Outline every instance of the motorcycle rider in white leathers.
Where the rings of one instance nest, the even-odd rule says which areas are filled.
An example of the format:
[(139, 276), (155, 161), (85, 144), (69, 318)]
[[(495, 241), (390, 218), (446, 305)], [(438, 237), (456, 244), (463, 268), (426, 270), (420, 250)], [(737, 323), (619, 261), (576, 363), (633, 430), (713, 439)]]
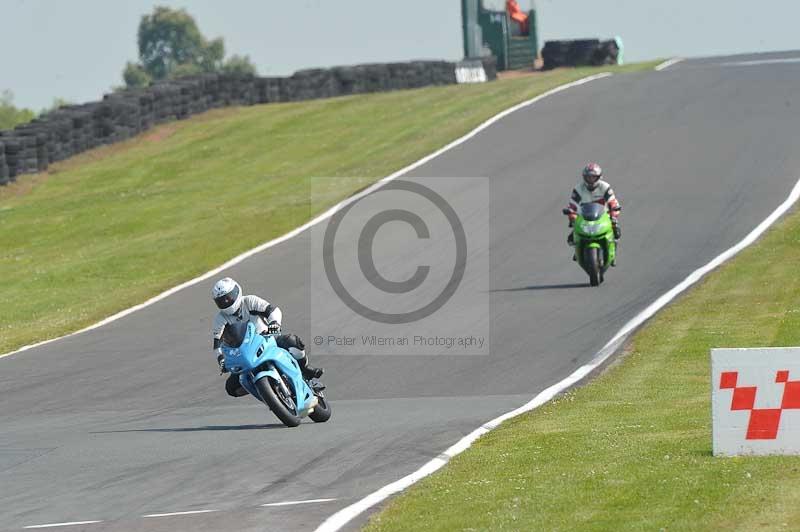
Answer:
[[(297, 361), (305, 379), (319, 378), (324, 371), (320, 368), (314, 368), (309, 365), (302, 340), (294, 334), (280, 334), (282, 314), (281, 310), (260, 297), (253, 295), (243, 296), (240, 284), (228, 277), (218, 280), (212, 289), (212, 297), (219, 310), (214, 320), (212, 331), (213, 349), (217, 354), (217, 360), (222, 372), (226, 372), (221, 347), (223, 337), (227, 324), (252, 322), (258, 334), (275, 335), (276, 344), (290, 353)], [(234, 397), (247, 396), (247, 392), (240, 384), (238, 375), (230, 375), (225, 385), (228, 394)]]
[[(609, 183), (601, 179), (603, 175), (601, 167), (596, 163), (588, 163), (582, 171), (582, 179), (573, 190), (566, 211), (569, 221), (569, 227), (571, 228), (577, 216), (580, 206), (587, 203), (597, 203), (606, 207), (611, 218), (615, 239), (619, 240), (621, 236), (621, 230), (618, 219), (622, 207)], [(570, 231), (567, 240), (570, 247), (574, 244), (572, 231)]]

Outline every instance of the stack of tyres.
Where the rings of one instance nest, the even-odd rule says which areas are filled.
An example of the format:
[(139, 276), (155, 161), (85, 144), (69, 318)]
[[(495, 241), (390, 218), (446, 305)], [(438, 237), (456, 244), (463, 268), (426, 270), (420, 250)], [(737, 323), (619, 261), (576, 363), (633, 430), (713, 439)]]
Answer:
[(268, 77), (266, 78), (256, 78), (254, 82), (254, 89), (257, 103), (262, 104), (281, 102), (281, 84), (284, 78), (272, 77)]
[(297, 72), (289, 78), (288, 82), (290, 88), (292, 101), (297, 101), (314, 99), (321, 95), (325, 98), (333, 97), (341, 95), (341, 92), (337, 77), (331, 69), (310, 69)]
[(195, 113), (193, 111), (197, 108), (198, 100), (197, 96), (198, 92), (197, 87), (197, 83), (188, 80), (178, 85), (179, 96), (177, 114), (178, 119), (186, 119)]
[(16, 176), (19, 175), (18, 167), (19, 155), (21, 147), (18, 139), (16, 137), (6, 136), (3, 140), (5, 148), (5, 157), (9, 175), (9, 179), (12, 181), (16, 181)]
[(14, 130), (14, 134), (21, 139), (22, 149), (18, 154), (17, 161), (17, 165), (21, 173), (28, 173), (46, 170), (49, 163), (48, 149), (47, 148), (49, 135), (48, 130), (43, 127), (39, 121), (33, 121), (33, 122), (19, 126)]
[(203, 79), (204, 93), (207, 105), (210, 110), (218, 106), (217, 100), (218, 100), (217, 96), (219, 92), (219, 76), (215, 74), (206, 74)]
[(6, 162), (9, 169), (9, 177), (11, 181), (15, 181), (17, 176), (26, 173), (27, 169), (26, 160), (26, 151), (23, 145), (23, 138), (17, 136), (4, 138), (6, 158)]
[(93, 106), (92, 111), (91, 118), (93, 126), (93, 134), (95, 146), (96, 145), (110, 142), (110, 138), (114, 131), (114, 127), (111, 118), (111, 105), (106, 101), (97, 103)]
[(419, 87), (422, 80), (422, 68), (420, 64), (416, 63), (396, 63), (388, 65), (390, 78), (392, 81), (392, 86), (394, 90), (406, 89)]
[(35, 135), (31, 135), (27, 136), (21, 137), (21, 141), (23, 148), (21, 153), (25, 166), (23, 173), (33, 173), (37, 172), (39, 167), (38, 158), (38, 152), (37, 139)]
[(220, 77), (217, 98), (221, 105), (226, 107), (228, 106), (235, 105), (233, 94), (235, 92), (234, 85), (235, 81), (233, 78), (225, 77)]
[[(125, 140), (159, 124), (179, 119), (184, 119), (212, 108), (234, 105), (295, 101), (456, 83), (456, 64), (442, 61), (415, 61), (406, 63), (370, 64), (301, 71), (289, 77), (262, 77), (206, 74), (156, 82), (145, 88), (127, 89), (107, 95), (101, 101), (78, 105), (66, 105), (44, 114), (35, 120), (10, 131), (0, 131), (0, 183), (22, 174), (43, 171), (53, 162), (60, 161), (95, 147)], [(486, 58), (484, 64), (488, 80), (496, 79), (496, 62)]]
[(557, 41), (547, 41), (542, 51), (543, 68), (547, 70), (559, 67), (592, 66), (598, 66), (608, 64), (616, 64), (618, 55), (618, 49), (614, 40), (601, 42), (597, 39), (583, 39), (579, 40)]
[(335, 67), (330, 70), (334, 78), (338, 91), (340, 95), (349, 95), (363, 93), (365, 88), (363, 83), (355, 67)]
[[(428, 72), (429, 76), (426, 80), (432, 85), (441, 85), (456, 84), (457, 82), (454, 64), (442, 61), (430, 61), (422, 64), (422, 73)], [(425, 81), (426, 77), (423, 77), (423, 81)]]
[(251, 105), (256, 102), (256, 96), (255, 85), (251, 76), (232, 76), (220, 77), (218, 97), (224, 106), (232, 106)]
[(153, 100), (153, 96), (150, 92), (144, 91), (135, 91), (132, 96), (137, 104), (139, 109), (140, 125), (139, 130), (140, 132), (148, 130), (154, 125), (155, 119)]
[(547, 41), (544, 46), (541, 52), (543, 63), (543, 69), (548, 70), (567, 65), (567, 58), (570, 46), (570, 41)]
[(238, 78), (237, 90), (238, 88), (237, 97), (238, 105), (242, 105), (249, 106), (257, 103), (257, 99), (255, 87), (255, 76), (243, 76), (243, 77)]
[(572, 42), (567, 55), (567, 64), (570, 66), (585, 66), (592, 65), (596, 50), (600, 47), (600, 43), (599, 39), (583, 39), (572, 41)]
[(38, 171), (37, 147), (37, 140), (35, 136), (17, 136), (12, 138), (6, 147), (7, 159), (11, 176), (14, 177), (27, 173), (34, 173)]
[(365, 92), (370, 93), (379, 92), (383, 92), (392, 90), (389, 67), (384, 64), (368, 64), (361, 66), (359, 74), (364, 77), (365, 87)]
[(50, 163), (48, 145), (49, 134), (48, 131), (43, 129), (36, 133), (36, 148), (37, 170), (40, 172), (46, 171)]
[(167, 104), (168, 97), (167, 92), (162, 84), (156, 84), (152, 87), (153, 95), (153, 104), (154, 124), (157, 125), (167, 121), (168, 111), (168, 102)]
[(62, 108), (51, 112), (46, 115), (47, 122), (50, 133), (50, 139), (48, 145), (48, 154), (49, 162), (56, 162), (68, 158), (74, 154), (72, 147), (72, 122), (67, 111)]
[(595, 51), (595, 54), (592, 59), (592, 64), (597, 66), (606, 65), (617, 64), (617, 60), (619, 55), (619, 48), (617, 42), (613, 40), (602, 42)]
[(0, 185), (5, 185), (9, 183), (9, 171), (8, 167), (6, 163), (5, 152), (5, 148), (4, 144), (0, 141)]
[(237, 98), (239, 80), (236, 78), (225, 78), (221, 84), (222, 92), (221, 96), (223, 97), (226, 106), (236, 106), (240, 104)]
[(72, 114), (73, 130), (73, 152), (77, 154), (87, 150), (92, 146), (92, 133), (91, 110), (88, 104), (77, 107)]

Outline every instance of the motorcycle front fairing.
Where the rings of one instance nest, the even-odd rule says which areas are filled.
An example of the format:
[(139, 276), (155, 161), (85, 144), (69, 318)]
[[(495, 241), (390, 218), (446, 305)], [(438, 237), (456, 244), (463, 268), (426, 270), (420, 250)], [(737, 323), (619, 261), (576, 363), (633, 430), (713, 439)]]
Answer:
[(605, 260), (603, 266), (604, 272), (614, 259), (616, 250), (611, 219), (607, 212), (605, 206), (595, 203), (583, 204), (574, 225), (574, 240), (577, 251), (576, 255), (580, 265), (584, 268), (582, 250), (586, 248), (598, 248), (603, 251)]
[(241, 385), (253, 396), (262, 400), (254, 384), (264, 378), (271, 378), (280, 383), (282, 373), (289, 381), (298, 411), (306, 410), (307, 406), (313, 397), (313, 393), (302, 377), (302, 373), (297, 362), (291, 354), (277, 346), (275, 339), (271, 336), (265, 337), (256, 333), (255, 325), (248, 323), (246, 330), (235, 328), (232, 334), (234, 345), (241, 337), (241, 343), (236, 347), (224, 343), (222, 349), (225, 360), (225, 365), (233, 374), (238, 374)]
[(278, 347), (273, 336), (264, 338), (265, 351), (261, 359), (262, 366), (252, 376), (253, 390), (255, 390), (254, 384), (264, 378), (271, 378), (277, 381), (281, 381), (281, 374), (288, 379), (291, 386), (298, 412), (306, 411), (314, 395), (313, 392), (304, 379), (298, 363), (294, 357), (284, 349)]

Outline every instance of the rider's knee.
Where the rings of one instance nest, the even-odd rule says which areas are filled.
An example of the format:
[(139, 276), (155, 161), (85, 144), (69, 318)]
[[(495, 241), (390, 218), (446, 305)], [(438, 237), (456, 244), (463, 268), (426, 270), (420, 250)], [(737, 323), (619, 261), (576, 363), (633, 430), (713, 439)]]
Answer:
[(300, 360), (305, 357), (305, 346), (300, 337), (294, 334), (286, 334), (276, 337), (276, 343), (279, 347), (288, 351), (295, 359)]
[(232, 375), (226, 380), (225, 387), (226, 391), (230, 396), (235, 397), (242, 397), (248, 393), (244, 387), (240, 383), (238, 375)]

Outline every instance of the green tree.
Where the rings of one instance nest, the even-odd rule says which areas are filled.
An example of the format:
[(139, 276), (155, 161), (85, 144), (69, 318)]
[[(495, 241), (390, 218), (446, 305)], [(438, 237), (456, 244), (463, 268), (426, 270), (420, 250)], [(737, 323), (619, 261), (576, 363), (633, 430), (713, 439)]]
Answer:
[(188, 76), (192, 76), (204, 73), (203, 69), (200, 65), (192, 63), (186, 63), (179, 65), (175, 66), (170, 73), (170, 78), (179, 78)]
[(222, 72), (255, 74), (255, 68), (247, 57), (233, 56), (225, 62), (225, 46), (222, 37), (208, 41), (200, 31), (193, 17), (184, 9), (173, 10), (167, 7), (156, 6), (151, 14), (142, 16), (137, 33), (139, 56), (139, 63), (128, 63), (122, 73), (127, 87), (143, 87), (154, 81), (202, 73)]
[(149, 85), (152, 80), (151, 76), (147, 73), (142, 65), (130, 62), (128, 62), (123, 72), (123, 78), (127, 87), (133, 88), (140, 87), (145, 87)]
[(4, 90), (0, 95), (0, 130), (10, 129), (19, 124), (31, 121), (35, 116), (34, 112), (28, 109), (19, 109), (13, 105), (13, 93), (8, 90)]
[(225, 55), (225, 49), (224, 40), (220, 37), (209, 42), (203, 51), (203, 53), (200, 57), (198, 62), (205, 72), (218, 72), (221, 66)]
[(73, 105), (73, 102), (61, 97), (57, 97), (53, 99), (52, 104), (48, 107), (42, 109), (39, 114), (40, 116), (56, 110), (64, 106)]
[(221, 73), (230, 75), (253, 76), (257, 73), (256, 68), (248, 56), (233, 55), (225, 61), (220, 71)]
[(167, 79), (178, 66), (182, 66), (184, 70), (190, 65), (199, 67), (199, 71), (214, 72), (219, 69), (225, 54), (224, 40), (220, 38), (208, 42), (200, 31), (194, 19), (185, 9), (173, 10), (167, 7), (157, 6), (152, 14), (142, 16), (138, 31), (138, 45), (140, 60), (144, 70), (155, 80)]

